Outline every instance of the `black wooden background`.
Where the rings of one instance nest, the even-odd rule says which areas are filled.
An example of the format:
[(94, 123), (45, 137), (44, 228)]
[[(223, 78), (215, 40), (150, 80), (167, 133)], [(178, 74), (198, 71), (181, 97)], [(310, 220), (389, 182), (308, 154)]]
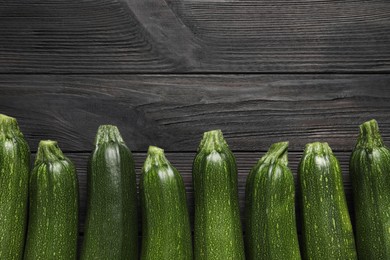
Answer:
[(305, 144), (314, 141), (328, 141), (341, 162), (347, 198), (351, 209), (351, 187), (348, 172), (348, 160), (358, 134), (358, 124), (373, 118), (378, 120), (385, 142), (390, 146), (390, 3), (386, 0), (350, 0), (342, 1), (320, 0), (141, 0), (0, 0), (0, 112), (17, 118), (34, 153), (40, 139), (55, 139), (77, 166), (80, 184), (80, 233), (82, 237), (86, 199), (86, 166), (97, 128), (101, 124), (116, 124), (134, 154), (138, 176), (149, 144), (165, 148), (168, 157), (182, 174), (186, 185), (191, 215), (193, 211), (191, 175), (191, 164), (202, 133), (212, 129), (221, 129), (237, 158), (239, 177), (239, 190), (241, 209), (243, 213), (244, 185), (248, 171), (273, 142), (290, 140), (289, 161), (294, 174)]

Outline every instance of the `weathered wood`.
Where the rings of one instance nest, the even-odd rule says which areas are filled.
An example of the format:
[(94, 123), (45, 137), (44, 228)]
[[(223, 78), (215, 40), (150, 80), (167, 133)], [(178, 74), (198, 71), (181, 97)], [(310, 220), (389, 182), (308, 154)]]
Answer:
[(168, 55), (163, 56), (155, 49), (153, 41), (148, 34), (137, 21), (122, 1), (112, 0), (82, 1), (72, 0), (66, 1), (54, 0), (36, 1), (25, 0), (21, 1), (3, 1), (0, 10), (0, 72), (101, 72), (128, 72), (148, 70), (171, 71), (174, 66)]
[[(167, 157), (170, 161), (178, 170), (182, 176), (184, 181), (187, 193), (188, 204), (192, 223), (193, 219), (193, 213), (194, 204), (193, 199), (192, 176), (192, 164), (195, 153), (166, 153)], [(244, 152), (236, 152), (235, 154), (237, 162), (238, 172), (238, 186), (240, 207), (243, 220), (245, 191), (245, 186), (246, 178), (250, 170), (261, 156), (265, 153), (265, 151), (252, 153)], [(77, 168), (77, 172), (79, 177), (80, 193), (80, 233), (83, 233), (86, 210), (86, 202), (87, 190), (86, 186), (87, 180), (87, 166), (89, 153), (67, 153), (66, 155), (74, 162)], [(353, 213), (352, 204), (352, 189), (348, 171), (348, 167), (350, 152), (334, 152), (340, 162), (343, 173), (345, 191), (348, 203), (351, 213)], [(299, 160), (301, 159), (302, 152), (290, 151), (289, 154), (289, 164), (296, 180)], [(137, 183), (138, 183), (143, 163), (146, 157), (146, 153), (133, 153), (135, 161), (137, 176)], [(297, 208), (299, 211), (299, 206), (297, 203)]]
[(60, 0), (25, 0), (17, 1), (7, 0), (1, 2), (0, 15), (0, 73), (18, 72), (63, 73), (123, 73), (146, 72), (291, 72), (390, 71), (390, 5), (384, 0), (365, 1), (361, 0), (340, 1), (322, 0), (266, 1), (250, 0), (241, 1), (229, 0), (203, 0), (199, 1), (165, 0), (98, 0), (94, 1)]
[(196, 151), (203, 131), (221, 128), (233, 151), (253, 151), (266, 150), (272, 142), (288, 140), (292, 150), (302, 150), (306, 142), (319, 141), (328, 141), (335, 150), (352, 150), (357, 136), (359, 124), (372, 118), (377, 118), (385, 140), (390, 144), (390, 75), (172, 75), (88, 76), (0, 75), (0, 112), (16, 117), (33, 150), (35, 150), (40, 139), (57, 139), (64, 151), (90, 151), (97, 128), (100, 124), (117, 124), (132, 151), (146, 151), (149, 145), (161, 146), (168, 151)]

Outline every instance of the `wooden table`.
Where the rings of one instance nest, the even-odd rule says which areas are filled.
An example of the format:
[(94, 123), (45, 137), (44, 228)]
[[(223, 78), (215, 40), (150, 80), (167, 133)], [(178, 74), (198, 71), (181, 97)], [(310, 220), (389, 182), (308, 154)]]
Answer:
[(390, 3), (385, 0), (364, 1), (360, 0), (337, 1), (323, 0), (255, 0), (251, 1), (219, 0), (85, 0), (29, 0), (1, 1), (0, 16), (0, 112), (16, 117), (34, 153), (40, 139), (55, 139), (77, 166), (80, 184), (81, 207), (80, 230), (82, 235), (85, 216), (86, 190), (86, 166), (97, 128), (101, 124), (117, 124), (134, 155), (138, 175), (149, 145), (156, 145), (165, 149), (168, 157), (184, 177), (192, 215), (193, 209), (191, 175), (192, 161), (203, 131), (221, 128), (231, 148), (237, 156), (241, 210), (243, 205), (245, 179), (250, 169), (273, 142), (290, 140), (289, 162), (294, 174), (305, 144), (314, 141), (328, 141), (341, 163), (347, 197), (351, 208), (351, 187), (348, 172), (348, 160), (357, 137), (359, 124), (372, 118), (378, 119), (385, 143), (390, 144)]

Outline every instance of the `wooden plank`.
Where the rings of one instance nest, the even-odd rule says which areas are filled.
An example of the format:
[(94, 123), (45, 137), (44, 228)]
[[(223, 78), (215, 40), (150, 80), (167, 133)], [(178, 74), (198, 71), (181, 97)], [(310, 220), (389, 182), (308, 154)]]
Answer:
[(157, 145), (169, 151), (196, 151), (203, 132), (212, 129), (222, 129), (229, 144), (234, 151), (253, 151), (266, 150), (271, 143), (284, 140), (290, 141), (291, 149), (301, 151), (306, 143), (319, 140), (328, 142), (336, 150), (351, 150), (355, 144), (359, 124), (372, 118), (378, 119), (385, 142), (390, 143), (390, 75), (157, 75), (105, 76), (17, 75), (0, 75), (0, 112), (16, 117), (33, 151), (35, 151), (40, 139), (57, 139), (64, 151), (91, 151), (97, 128), (100, 124), (117, 124), (132, 151), (146, 151), (149, 145)]
[[(171, 8), (200, 41), (199, 64), (200, 70), (217, 71), (251, 71), (264, 72), (297, 71), (301, 72), (336, 71), (388, 71), (390, 49), (389, 45), (390, 37), (388, 33), (390, 24), (390, 5), (383, 0), (366, 2), (358, 0), (336, 2), (324, 0), (295, 0), (291, 1), (277, 0), (267, 0), (263, 1), (253, 0), (209, 0), (193, 1), (167, 0)], [(146, 7), (147, 1), (142, 1)]]
[(7, 0), (2, 2), (0, 13), (0, 73), (18, 72), (63, 73), (123, 73), (146, 72), (317, 72), (363, 71), (390, 72), (390, 5), (384, 0), (365, 1), (361, 0), (339, 1), (296, 0), (292, 1), (270, 0), (261, 1), (253, 0), (203, 0), (199, 1), (153, 0), (138, 1), (130, 0), (99, 0), (93, 1), (27, 0), (15, 1)]
[[(192, 176), (192, 164), (195, 154), (196, 153), (166, 153), (167, 157), (173, 165), (181, 174), (186, 187), (188, 204), (191, 217), (191, 223), (193, 223), (194, 204), (193, 199)], [(246, 178), (250, 170), (261, 156), (265, 153), (263, 152), (256, 152), (252, 153), (244, 152), (236, 152), (235, 154), (237, 162), (238, 172), (238, 187), (241, 215), (244, 223), (244, 210), (245, 186)], [(76, 165), (79, 178), (80, 192), (80, 233), (83, 233), (85, 220), (87, 191), (86, 189), (87, 177), (87, 165), (89, 153), (65, 153)], [(348, 171), (348, 167), (350, 152), (335, 152), (336, 157), (339, 159), (343, 174), (344, 186), (348, 204), (352, 215), (353, 214), (352, 201), (352, 189)], [(303, 152), (289, 151), (289, 165), (294, 175), (296, 183), (297, 185), (297, 170), (299, 161)], [(137, 183), (139, 183), (139, 179), (143, 163), (146, 157), (146, 153), (133, 153), (135, 161), (137, 176)], [(297, 213), (299, 217), (299, 206), (297, 202)]]
[(0, 11), (0, 72), (87, 72), (127, 72), (148, 70), (171, 71), (175, 66), (169, 54), (161, 55), (156, 48), (153, 40), (137, 21), (122, 1), (112, 0), (80, 1), (74, 0), (64, 1), (54, 0), (36, 1), (25, 0), (21, 1), (3, 1)]

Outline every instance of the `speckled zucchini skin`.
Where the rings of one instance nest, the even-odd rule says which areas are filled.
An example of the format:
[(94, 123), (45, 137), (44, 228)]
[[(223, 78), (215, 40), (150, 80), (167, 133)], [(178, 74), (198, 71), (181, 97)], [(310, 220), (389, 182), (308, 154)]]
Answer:
[(360, 134), (356, 145), (351, 157), (350, 164), (350, 173), (352, 181), (354, 201), (357, 247), (359, 259), (390, 259), (390, 151), (384, 144), (381, 137), (376, 120), (371, 120), (360, 125)]
[(170, 260), (174, 259), (189, 260), (193, 258), (191, 232), (185, 189), (182, 178), (178, 171), (174, 168), (166, 158), (163, 150), (157, 147), (151, 146), (148, 151), (148, 154), (143, 167), (140, 183), (140, 191), (142, 214), (142, 243), (141, 260)]
[(288, 167), (288, 160), (287, 156), (288, 142), (280, 142), (272, 145), (269, 150), (257, 163), (252, 169), (248, 176), (246, 184), (246, 206), (245, 210), (246, 216), (246, 258), (250, 260), (276, 260), (301, 259), (300, 254), (296, 225), (295, 210), (295, 192), (294, 179), (290, 169)]
[(302, 200), (303, 236), (303, 255), (305, 259), (321, 260), (324, 259), (357, 259), (353, 232), (343, 187), (342, 176), (339, 163), (328, 144), (316, 142), (307, 144), (299, 167), (299, 175)]
[(240, 218), (238, 201), (237, 178), (237, 172), (235, 159), (223, 137), (221, 130), (215, 130), (213, 131), (205, 132), (193, 164), (193, 182), (195, 197), (194, 250), (194, 256), (196, 260), (201, 260), (205, 259), (212, 260), (235, 260), (244, 259), (244, 248)]
[(88, 173), (88, 187), (87, 210), (85, 229), (85, 236), (81, 253), (81, 259), (89, 260), (94, 259), (100, 259), (104, 260), (111, 259), (138, 259), (138, 244), (137, 201), (136, 178), (133, 159), (130, 151), (125, 144), (116, 126), (104, 125), (99, 127), (95, 142), (95, 147), (90, 159)]
[(76, 171), (74, 165), (69, 159), (65, 157), (55, 141), (46, 140), (40, 142), (36, 159), (30, 178), (29, 193), (29, 213), (28, 230), (25, 250), (24, 259), (29, 260), (55, 260), (59, 259), (68, 260), (76, 259), (77, 253), (78, 221), (78, 183)]
[(28, 145), (19, 129), (16, 119), (5, 115), (0, 114), (0, 259), (13, 260), (22, 259), (25, 241), (28, 195), (28, 185), (30, 162), (30, 150)]

